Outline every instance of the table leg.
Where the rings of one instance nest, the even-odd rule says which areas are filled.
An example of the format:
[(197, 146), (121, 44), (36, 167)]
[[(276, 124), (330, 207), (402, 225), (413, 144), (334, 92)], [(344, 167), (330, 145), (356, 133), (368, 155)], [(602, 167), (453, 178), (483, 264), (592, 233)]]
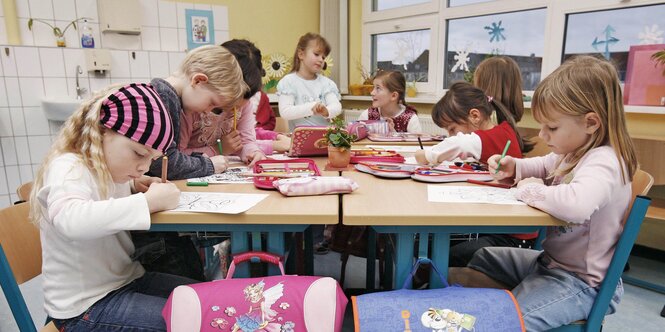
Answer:
[[(396, 275), (394, 288), (398, 289), (401, 288), (408, 276), (413, 262), (414, 233), (396, 233), (396, 251), (395, 264), (396, 268), (395, 275)], [(411, 282), (406, 287), (411, 289)]]
[(368, 235), (367, 245), (366, 276), (366, 289), (371, 290), (375, 289), (376, 262), (376, 250), (377, 234), (375, 230), (371, 227), (367, 227)]
[[(231, 234), (231, 250), (232, 254), (241, 253), (249, 250), (249, 245), (247, 236), (247, 232), (241, 231), (232, 231)], [(236, 267), (235, 273), (233, 277), (241, 278), (245, 278), (249, 277), (249, 264), (241, 264)]]
[(314, 275), (314, 268), (313, 247), (314, 243), (313, 242), (313, 234), (311, 226), (305, 229), (304, 234), (304, 247), (305, 271), (305, 275)]
[[(278, 253), (282, 256), (285, 252), (284, 233), (282, 232), (270, 231), (267, 236), (267, 251), (271, 253)], [(275, 265), (270, 264), (268, 271), (268, 275), (281, 275), (279, 268)]]
[[(432, 262), (439, 268), (444, 279), (447, 279), (449, 262), (450, 244), (450, 234), (446, 232), (447, 233), (434, 233), (433, 238), (431, 258)], [(444, 286), (438, 275), (432, 270), (430, 273), (430, 288), (441, 288)]]

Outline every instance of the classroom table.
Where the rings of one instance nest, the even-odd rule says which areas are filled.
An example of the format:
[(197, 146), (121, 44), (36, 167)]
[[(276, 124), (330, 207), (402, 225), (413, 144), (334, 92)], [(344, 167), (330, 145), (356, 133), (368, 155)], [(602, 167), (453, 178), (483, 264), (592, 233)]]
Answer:
[[(429, 234), (432, 234), (431, 252), (429, 256), (446, 278), (448, 264), (451, 233), (524, 233), (540, 230), (542, 226), (550, 226), (565, 225), (565, 223), (537, 209), (524, 205), (468, 204), (437, 203), (428, 201), (427, 184), (410, 179), (384, 179), (360, 172), (343, 172), (342, 176), (354, 179), (359, 185), (359, 189), (351, 194), (342, 196), (343, 223), (347, 225), (370, 226), (379, 233), (395, 233), (395, 287), (401, 287), (412, 267), (414, 255), (414, 234), (419, 234), (419, 246), (417, 250), (417, 257), (428, 257), (428, 248)], [(433, 288), (442, 286), (440, 280), (431, 275), (430, 284)], [(435, 185), (472, 185), (465, 183), (434, 184)], [(373, 269), (369, 268), (372, 278), (374, 274)]]
[[(164, 211), (153, 214), (151, 231), (204, 232), (231, 232), (231, 251), (235, 253), (251, 250), (264, 250), (281, 255), (285, 254), (284, 232), (303, 232), (312, 224), (337, 224), (339, 216), (339, 195), (287, 197), (275, 190), (264, 190), (255, 188), (253, 184), (217, 184), (204, 187), (188, 187), (185, 180), (174, 181), (181, 191), (200, 192), (257, 193), (268, 194), (266, 198), (244, 213), (236, 214), (228, 214)], [(239, 266), (235, 274), (240, 277), (245, 277), (249, 275), (249, 270), (247, 266)], [(265, 249), (261, 247), (261, 235), (264, 231), (268, 239)], [(322, 171), (322, 176), (338, 176), (339, 172)], [(276, 273), (277, 269), (271, 267), (270, 273)], [(311, 262), (306, 262), (306, 267), (312, 267)], [(251, 235), (251, 247), (248, 236)]]

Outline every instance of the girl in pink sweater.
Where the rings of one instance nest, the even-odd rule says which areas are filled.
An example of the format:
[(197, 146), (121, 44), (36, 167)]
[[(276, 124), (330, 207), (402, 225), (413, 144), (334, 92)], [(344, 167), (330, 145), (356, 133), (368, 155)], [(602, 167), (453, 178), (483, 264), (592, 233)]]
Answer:
[[(500, 155), (490, 156), (488, 163), (492, 175), (498, 169), (497, 178), (517, 182), (517, 198), (568, 223), (568, 225), (548, 228), (542, 251), (526, 249), (490, 247), (477, 251), (466, 268), (450, 268), (450, 281), (476, 287), (492, 287), (512, 289), (521, 310), (527, 331), (547, 330), (587, 318), (595, 299), (599, 285), (603, 281), (622, 229), (622, 220), (631, 200), (631, 182), (638, 165), (632, 141), (627, 130), (619, 81), (615, 68), (607, 61), (587, 56), (583, 56), (567, 61), (540, 83), (533, 96), (532, 107), (534, 117), (541, 125), (540, 136), (552, 150), (551, 154), (541, 157), (522, 159), (507, 156), (499, 161)], [(607, 312), (614, 313), (623, 291), (620, 282)]]

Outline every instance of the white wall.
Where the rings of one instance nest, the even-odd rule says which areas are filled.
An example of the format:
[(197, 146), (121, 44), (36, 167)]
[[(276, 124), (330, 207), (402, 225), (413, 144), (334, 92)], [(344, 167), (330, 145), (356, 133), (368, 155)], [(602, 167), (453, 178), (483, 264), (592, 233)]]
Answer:
[(0, 5), (0, 95), (0, 209), (18, 200), (15, 191), (19, 184), (32, 181), (62, 123), (47, 121), (40, 107), (40, 98), (67, 95), (76, 98), (75, 70), (77, 65), (81, 65), (85, 72), (78, 77), (80, 86), (86, 88), (88, 92), (98, 90), (112, 83), (129, 82), (146, 82), (155, 77), (165, 77), (175, 70), (185, 55), (186, 44), (184, 8), (213, 10), (215, 25), (227, 30), (215, 30), (216, 44), (220, 44), (228, 39), (228, 18), (226, 6), (197, 5), (156, 0), (138, 0), (142, 8), (143, 18), (142, 32), (140, 36), (124, 36), (117, 40), (105, 37), (100, 38), (98, 26), (93, 24), (96, 46), (111, 49), (112, 69), (103, 77), (85, 71), (85, 62), (77, 30), (67, 31), (67, 48), (56, 48), (54, 38), (47, 26), (35, 23), (31, 32), (27, 28), (28, 17), (55, 20), (56, 25), (63, 27), (75, 17), (90, 16), (97, 22), (97, 9), (96, 0), (16, 0), (23, 46), (6, 46), (3, 12)]

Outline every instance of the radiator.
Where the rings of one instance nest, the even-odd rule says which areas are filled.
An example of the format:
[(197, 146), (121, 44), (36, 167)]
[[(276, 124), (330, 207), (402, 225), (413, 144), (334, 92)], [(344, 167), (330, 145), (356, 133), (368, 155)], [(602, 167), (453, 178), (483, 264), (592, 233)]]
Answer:
[[(419, 113), (418, 117), (420, 121), (423, 133), (434, 135), (444, 135), (448, 133), (445, 130), (437, 126), (433, 121), (430, 114), (425, 114)], [(357, 120), (360, 115), (364, 110), (352, 109), (345, 109), (343, 114), (345, 122), (349, 122)]]

